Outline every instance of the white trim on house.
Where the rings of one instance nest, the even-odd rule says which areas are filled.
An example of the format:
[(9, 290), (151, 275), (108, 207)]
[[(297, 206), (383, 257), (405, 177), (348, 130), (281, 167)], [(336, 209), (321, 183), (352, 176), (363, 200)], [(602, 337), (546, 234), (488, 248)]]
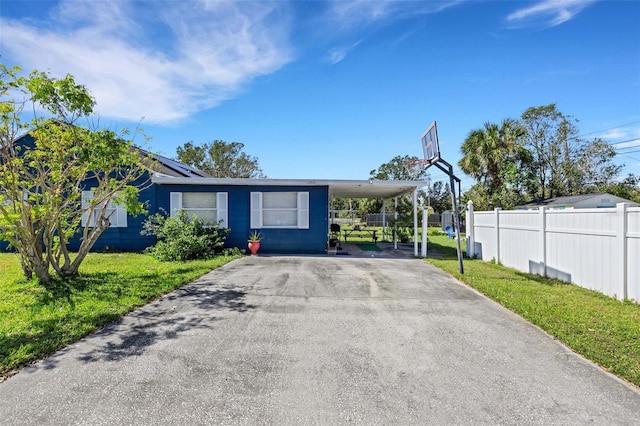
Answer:
[(421, 181), (405, 181), (365, 180), (339, 180), (317, 179), (248, 179), (226, 178), (203, 178), (191, 177), (187, 178), (173, 177), (157, 173), (153, 173), (152, 182), (158, 184), (236, 186), (327, 186), (331, 197), (352, 198), (373, 198), (388, 199), (407, 194), (411, 194), (413, 191), (427, 186), (427, 182)]
[[(94, 227), (96, 218), (99, 214), (100, 210), (103, 206), (103, 202), (95, 205), (91, 214), (89, 208), (94, 197), (93, 191), (82, 191), (81, 199), (81, 203), (83, 211), (81, 219), (81, 226), (86, 226), (88, 220), (90, 227)], [(121, 227), (128, 227), (127, 218), (127, 214), (125, 206), (116, 204), (114, 201), (109, 201), (105, 210), (105, 215), (108, 220), (109, 218), (110, 228)], [(108, 213), (110, 209), (112, 213)]]
[(202, 210), (215, 211), (216, 217), (216, 221), (220, 222), (222, 228), (228, 227), (228, 192), (208, 192), (202, 191), (200, 192), (188, 192), (188, 194), (199, 194), (203, 193), (216, 195), (216, 206), (209, 209), (205, 208), (192, 208), (194, 209), (183, 208), (183, 192), (170, 192), (170, 216), (176, 216), (180, 208), (197, 215), (197, 211)]
[[(293, 229), (309, 229), (309, 192), (297, 192), (293, 191), (277, 192), (268, 191), (270, 192), (250, 192), (250, 229), (274, 228)], [(265, 203), (264, 199), (265, 195), (272, 196), (272, 195), (287, 194), (293, 196), (295, 205), (269, 207), (265, 207)], [(269, 218), (277, 217), (284, 219), (289, 216), (293, 219), (290, 223), (270, 223)], [(284, 212), (285, 214), (269, 215), (269, 212)], [(291, 213), (291, 215), (286, 214)]]

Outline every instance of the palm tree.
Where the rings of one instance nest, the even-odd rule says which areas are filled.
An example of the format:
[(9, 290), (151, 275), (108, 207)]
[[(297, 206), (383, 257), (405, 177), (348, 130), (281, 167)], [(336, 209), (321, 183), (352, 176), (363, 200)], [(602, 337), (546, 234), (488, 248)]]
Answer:
[(463, 157), (458, 164), (465, 173), (473, 177), (487, 192), (490, 199), (505, 189), (507, 177), (504, 166), (522, 162), (527, 157), (521, 141), (527, 132), (519, 121), (511, 119), (504, 119), (500, 125), (488, 122), (484, 124), (483, 128), (471, 131), (461, 146)]

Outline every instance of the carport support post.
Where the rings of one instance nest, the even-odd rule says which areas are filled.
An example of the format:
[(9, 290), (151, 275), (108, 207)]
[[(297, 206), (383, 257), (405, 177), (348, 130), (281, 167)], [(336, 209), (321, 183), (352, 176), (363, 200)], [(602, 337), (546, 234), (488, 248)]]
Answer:
[(414, 224), (414, 256), (418, 258), (418, 224), (417, 201), (417, 189), (415, 189), (413, 193), (413, 202)]
[(397, 222), (398, 215), (397, 210), (397, 204), (398, 200), (396, 196), (394, 199), (394, 230), (393, 237), (394, 245), (394, 249), (398, 249), (397, 242), (397, 231), (398, 227)]
[(384, 198), (382, 201), (382, 240), (386, 242), (387, 236), (386, 215), (386, 201)]

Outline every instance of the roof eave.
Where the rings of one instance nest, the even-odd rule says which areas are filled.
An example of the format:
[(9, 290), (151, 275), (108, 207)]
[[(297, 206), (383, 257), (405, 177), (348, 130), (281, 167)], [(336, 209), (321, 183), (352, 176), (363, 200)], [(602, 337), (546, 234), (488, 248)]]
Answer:
[(339, 180), (317, 179), (271, 179), (267, 178), (255, 179), (221, 178), (175, 177), (154, 173), (152, 177), (152, 182), (157, 184), (178, 185), (206, 185), (229, 186), (327, 186), (331, 196), (343, 198), (392, 198), (412, 192), (422, 187), (426, 186), (427, 182), (417, 181), (397, 181), (371, 180)]

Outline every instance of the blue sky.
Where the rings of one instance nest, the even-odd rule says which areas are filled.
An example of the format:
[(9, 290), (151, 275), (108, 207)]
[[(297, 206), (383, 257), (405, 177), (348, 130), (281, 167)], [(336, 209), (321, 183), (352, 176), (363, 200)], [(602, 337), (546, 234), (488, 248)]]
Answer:
[[(580, 134), (588, 138), (601, 137), (621, 149), (616, 161), (626, 164), (625, 173), (640, 174), (640, 1), (545, 0), (539, 1), (276, 1), (272, 2), (172, 1), (9, 1), (0, 1), (0, 53), (5, 64), (51, 72), (55, 77), (71, 73), (95, 95), (101, 125), (119, 128), (140, 125), (151, 138), (150, 149), (174, 158), (176, 147), (190, 140), (197, 144), (219, 139), (244, 143), (246, 153), (257, 157), (268, 178), (368, 179), (370, 171), (398, 155), (422, 155), (419, 138), (432, 121), (437, 121), (443, 159), (453, 164), (466, 189), (474, 182), (459, 171), (460, 145), (471, 130), (511, 117), (516, 118), (529, 107), (556, 103), (560, 111), (579, 119)], [(433, 169), (432, 179), (440, 180), (444, 175)]]

